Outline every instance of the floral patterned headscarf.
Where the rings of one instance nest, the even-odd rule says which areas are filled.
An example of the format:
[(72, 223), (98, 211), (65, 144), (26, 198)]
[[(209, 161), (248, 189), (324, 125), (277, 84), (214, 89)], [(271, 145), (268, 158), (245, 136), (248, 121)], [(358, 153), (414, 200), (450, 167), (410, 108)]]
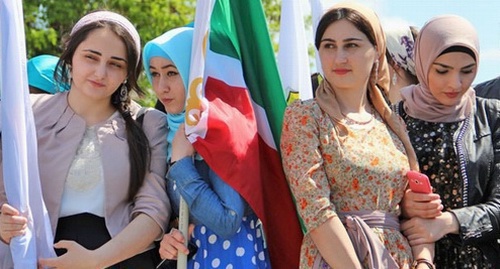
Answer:
[(411, 30), (409, 26), (402, 27), (391, 28), (385, 31), (386, 37), (387, 46), (387, 50), (395, 63), (406, 71), (410, 73), (415, 76), (416, 75), (414, 57), (414, 39)]

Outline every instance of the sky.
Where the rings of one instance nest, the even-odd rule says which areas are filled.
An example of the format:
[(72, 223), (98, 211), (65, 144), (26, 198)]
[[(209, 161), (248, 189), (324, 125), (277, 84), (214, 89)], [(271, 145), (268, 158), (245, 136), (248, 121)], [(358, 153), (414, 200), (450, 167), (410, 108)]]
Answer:
[[(478, 33), (480, 45), (480, 59), (478, 72), (474, 84), (500, 76), (500, 0), (358, 0), (357, 2), (364, 4), (374, 9), (378, 15), (384, 27), (389, 27), (393, 24), (403, 24), (416, 26), (420, 28), (424, 25), (426, 21), (435, 16), (445, 14), (455, 14), (463, 17), (470, 21), (475, 27)], [(304, 15), (310, 15), (309, 0), (297, 0), (302, 2)], [(339, 1), (332, 0), (320, 0), (325, 9), (330, 6)]]

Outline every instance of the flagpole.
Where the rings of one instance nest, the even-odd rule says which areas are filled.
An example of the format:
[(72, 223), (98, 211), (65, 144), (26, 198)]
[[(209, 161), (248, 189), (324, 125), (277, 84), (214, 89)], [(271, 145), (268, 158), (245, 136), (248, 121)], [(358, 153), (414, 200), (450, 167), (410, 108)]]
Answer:
[[(180, 231), (183, 235), (185, 239), (184, 244), (187, 247), (189, 239), (188, 231), (189, 219), (189, 209), (187, 204), (181, 195), (180, 199), (179, 212), (179, 229)], [(187, 255), (182, 252), (178, 252), (177, 267), (177, 269), (183, 269), (187, 268)]]
[[(204, 42), (204, 38), (208, 37), (208, 33), (211, 11), (215, 3), (215, 0), (203, 0), (201, 1), (197, 1), (195, 14), (193, 44), (192, 42), (191, 53), (188, 96), (187, 94), (186, 103), (185, 135), (191, 143), (195, 142), (197, 138), (195, 134), (196, 126), (202, 118), (200, 114), (200, 108), (196, 106), (193, 110), (189, 105), (188, 99), (196, 99), (201, 92), (204, 73), (205, 52), (207, 43)], [(187, 247), (189, 240), (188, 230), (189, 224), (189, 209), (187, 204), (181, 195), (180, 199), (179, 212), (179, 229), (186, 239), (184, 243)], [(178, 252), (177, 269), (187, 269), (187, 255)], [(191, 89), (197, 89), (194, 91)]]

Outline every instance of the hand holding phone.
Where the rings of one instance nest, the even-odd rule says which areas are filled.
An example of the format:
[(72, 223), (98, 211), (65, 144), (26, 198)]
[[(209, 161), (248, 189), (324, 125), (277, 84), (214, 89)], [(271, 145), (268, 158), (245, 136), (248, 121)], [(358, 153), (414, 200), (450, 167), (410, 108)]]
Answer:
[(414, 192), (419, 193), (423, 193), (427, 194), (432, 193), (432, 188), (430, 182), (428, 178), (425, 174), (415, 171), (408, 171), (406, 175), (409, 181), (409, 185), (411, 190)]

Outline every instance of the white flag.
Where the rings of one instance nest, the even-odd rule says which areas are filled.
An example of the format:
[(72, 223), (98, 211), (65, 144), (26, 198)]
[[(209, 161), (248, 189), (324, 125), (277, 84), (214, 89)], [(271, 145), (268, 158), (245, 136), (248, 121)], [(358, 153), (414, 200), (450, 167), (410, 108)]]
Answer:
[[(315, 39), (317, 26), (325, 10), (323, 3), (319, 0), (310, 0), (311, 9), (311, 13), (313, 25), (312, 24), (313, 32), (313, 45)], [(321, 64), (317, 50), (315, 50), (316, 70), (321, 74), (323, 73), (322, 70)]]
[(282, 0), (279, 41), (278, 64), (279, 71), (286, 99), (288, 103), (298, 98), (305, 100), (312, 98), (311, 73), (307, 46), (309, 42), (305, 34), (305, 28), (303, 15), (299, 1), (293, 0)]
[(41, 188), (38, 169), (37, 146), (35, 125), (28, 93), (28, 87), (26, 65), (26, 53), (22, 1), (0, 0), (0, 61), (1, 65), (0, 72), (1, 114), (3, 177), (8, 203), (19, 210), (22, 215), (28, 218), (28, 230), (25, 235), (12, 238), (10, 245), (14, 268), (37, 268), (37, 259), (41, 257), (48, 258), (56, 256), (53, 247), (53, 236), (50, 223), (41, 193)]

